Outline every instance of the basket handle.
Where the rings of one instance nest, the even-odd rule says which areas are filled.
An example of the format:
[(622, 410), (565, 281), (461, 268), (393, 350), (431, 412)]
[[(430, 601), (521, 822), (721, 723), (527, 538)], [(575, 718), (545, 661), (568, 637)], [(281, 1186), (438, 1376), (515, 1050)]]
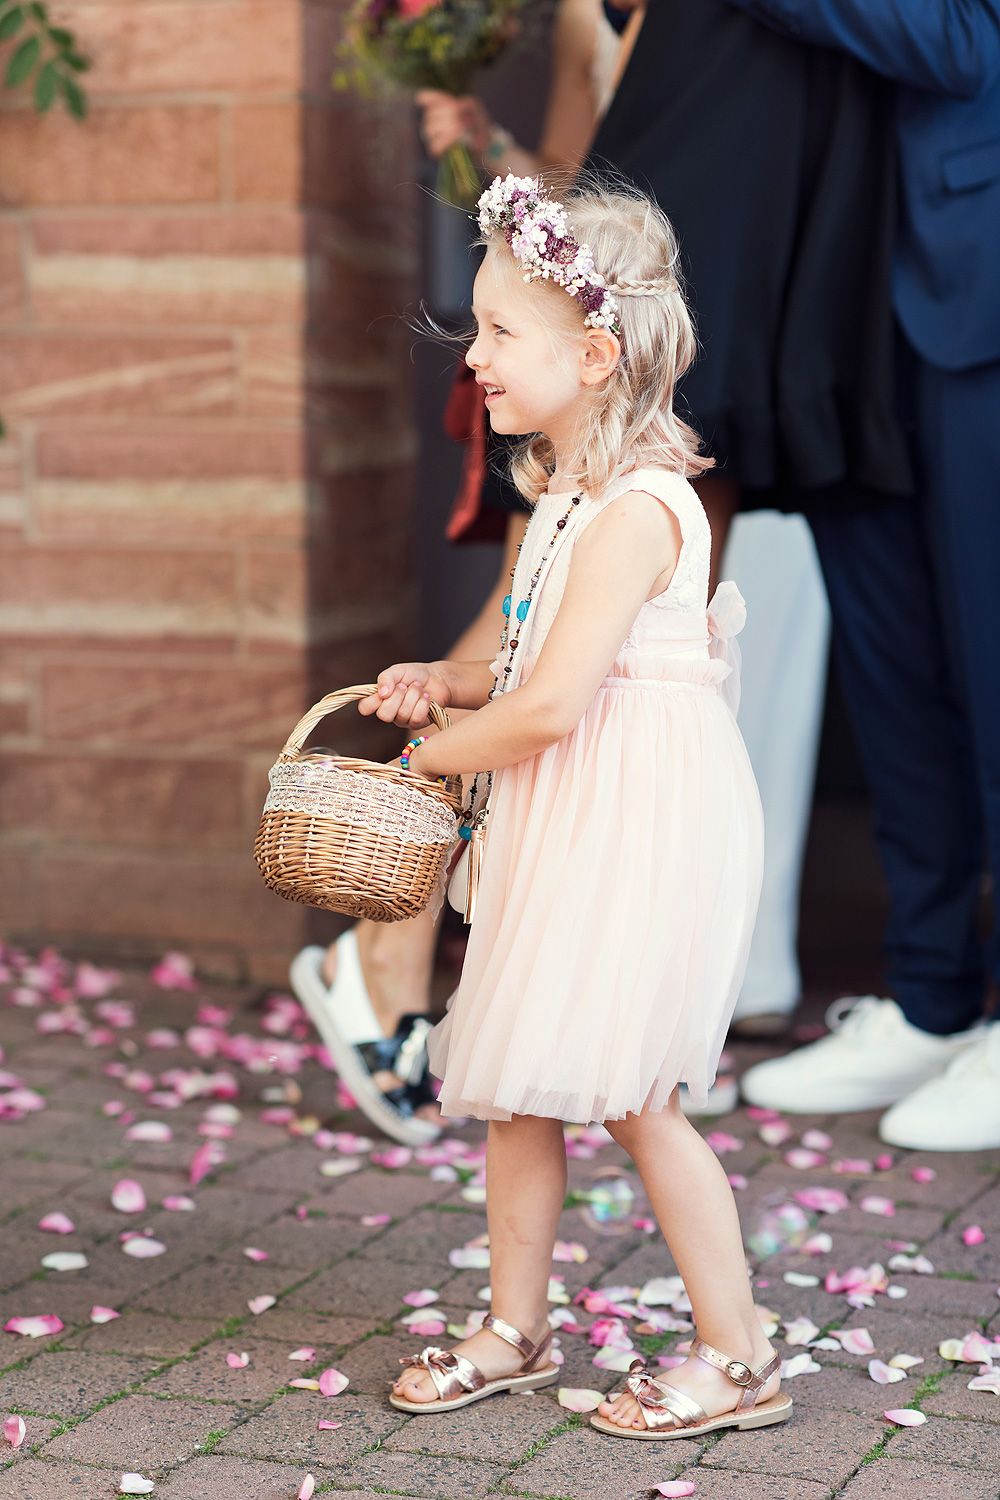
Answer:
[[(369, 684), (345, 688), (327, 695), (312, 707), (300, 720), (293, 729), (280, 753), (279, 759), (292, 759), (300, 750), (311, 731), (323, 718), (350, 703), (359, 701), (376, 692), (378, 684)], [(450, 728), (450, 719), (445, 709), (431, 700), (428, 706), (430, 716), (437, 729)]]

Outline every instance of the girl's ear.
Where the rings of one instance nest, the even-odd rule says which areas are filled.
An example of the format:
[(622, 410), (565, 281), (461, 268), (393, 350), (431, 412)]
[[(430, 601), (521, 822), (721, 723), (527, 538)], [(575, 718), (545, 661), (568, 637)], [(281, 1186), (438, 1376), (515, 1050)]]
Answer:
[(581, 378), (584, 385), (593, 386), (599, 385), (609, 378), (621, 359), (622, 347), (617, 337), (606, 328), (586, 329), (583, 351)]

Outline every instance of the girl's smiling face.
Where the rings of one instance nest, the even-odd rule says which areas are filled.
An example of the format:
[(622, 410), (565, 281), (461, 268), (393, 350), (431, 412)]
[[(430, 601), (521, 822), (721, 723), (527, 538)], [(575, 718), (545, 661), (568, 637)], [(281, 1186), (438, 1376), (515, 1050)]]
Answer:
[(561, 289), (526, 286), (511, 257), (499, 248), (490, 248), (475, 279), (473, 309), (479, 331), (465, 358), (484, 388), (493, 431), (504, 434), (544, 433), (557, 445), (571, 441), (592, 388), (607, 376), (619, 357), (617, 341), (603, 330), (584, 329), (577, 305)]

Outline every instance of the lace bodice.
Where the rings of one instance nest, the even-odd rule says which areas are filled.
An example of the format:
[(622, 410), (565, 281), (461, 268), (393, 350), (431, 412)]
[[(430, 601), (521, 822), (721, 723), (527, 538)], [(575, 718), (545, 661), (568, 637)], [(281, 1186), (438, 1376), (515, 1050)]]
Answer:
[[(598, 498), (584, 496), (546, 564), (521, 635), (518, 652), (520, 673), (512, 679), (511, 685), (530, 673), (561, 603), (571, 563), (573, 546), (587, 525), (607, 505), (628, 490), (644, 490), (662, 501), (677, 518), (683, 543), (674, 574), (665, 592), (643, 604), (613, 666), (611, 677), (676, 680), (687, 677), (686, 663), (694, 668), (691, 681), (721, 681), (728, 671), (721, 662), (710, 662), (707, 602), (711, 546), (710, 524), (694, 489), (682, 476), (660, 469), (641, 469), (613, 481)], [(545, 552), (558, 518), (566, 512), (570, 493), (542, 494), (532, 516), (515, 572), (512, 591), (514, 604), (526, 597), (531, 576)]]

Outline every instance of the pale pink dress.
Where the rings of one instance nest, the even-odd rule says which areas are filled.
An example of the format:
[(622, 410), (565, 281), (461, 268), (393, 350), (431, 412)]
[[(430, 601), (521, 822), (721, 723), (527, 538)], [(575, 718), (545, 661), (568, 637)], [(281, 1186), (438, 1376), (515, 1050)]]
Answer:
[[(643, 605), (604, 683), (574, 730), (542, 753), (496, 773), (477, 906), (461, 981), (446, 1016), (429, 1037), (431, 1068), (444, 1082), (440, 1101), (445, 1115), (505, 1119), (525, 1113), (579, 1122), (620, 1118), (645, 1106), (662, 1109), (678, 1082), (687, 1082), (694, 1104), (703, 1104), (715, 1072), (744, 971), (758, 902), (763, 848), (762, 816), (755, 779), (723, 685), (734, 686), (722, 638), (740, 628), (746, 615), (734, 585), (723, 585), (707, 611), (711, 532), (702, 505), (686, 479), (664, 470), (644, 469), (613, 482), (599, 498), (583, 497), (550, 556), (522, 631), (516, 658), (522, 677), (528, 677), (561, 602), (574, 546), (584, 527), (616, 496), (635, 488), (658, 497), (677, 517), (684, 542), (667, 591)], [(542, 494), (528, 529), (512, 585), (515, 609), (571, 497)]]

